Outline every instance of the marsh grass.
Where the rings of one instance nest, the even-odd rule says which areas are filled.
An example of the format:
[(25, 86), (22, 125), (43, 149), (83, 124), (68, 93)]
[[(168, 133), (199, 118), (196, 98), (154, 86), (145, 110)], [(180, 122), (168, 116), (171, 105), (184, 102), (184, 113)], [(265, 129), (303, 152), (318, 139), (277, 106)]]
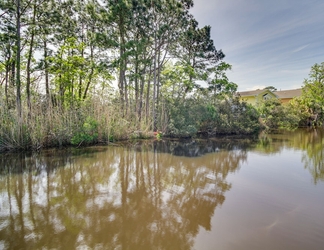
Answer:
[(77, 146), (94, 144), (99, 143), (108, 143), (112, 141), (128, 139), (134, 139), (134, 131), (140, 131), (138, 138), (150, 137), (150, 125), (144, 121), (140, 122), (134, 114), (130, 114), (126, 115), (121, 113), (118, 104), (112, 104), (102, 103), (96, 100), (88, 100), (77, 105), (67, 107), (55, 106), (51, 104), (42, 103), (33, 105), (32, 111), (28, 113), (26, 107), (23, 111), (22, 121), (21, 126), (15, 109), (6, 109), (0, 106), (0, 151), (11, 150), (27, 150), (31, 149), (35, 150), (47, 147), (60, 147), (72, 145)]

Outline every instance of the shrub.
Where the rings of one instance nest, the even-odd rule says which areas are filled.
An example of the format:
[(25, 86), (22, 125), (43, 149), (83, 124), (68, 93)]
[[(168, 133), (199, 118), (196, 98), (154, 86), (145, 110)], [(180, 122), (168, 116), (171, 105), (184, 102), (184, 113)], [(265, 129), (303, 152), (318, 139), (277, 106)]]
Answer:
[(88, 116), (82, 126), (81, 130), (74, 135), (71, 140), (72, 145), (79, 145), (83, 143), (85, 144), (89, 144), (96, 143), (98, 139), (98, 122), (94, 119), (92, 117)]
[(277, 99), (272, 98), (272, 99), (265, 100), (260, 103), (258, 107), (260, 114), (261, 121), (268, 130), (287, 129), (289, 130), (297, 128), (299, 123), (300, 119), (296, 113), (290, 105), (286, 106), (282, 105), (280, 101)]

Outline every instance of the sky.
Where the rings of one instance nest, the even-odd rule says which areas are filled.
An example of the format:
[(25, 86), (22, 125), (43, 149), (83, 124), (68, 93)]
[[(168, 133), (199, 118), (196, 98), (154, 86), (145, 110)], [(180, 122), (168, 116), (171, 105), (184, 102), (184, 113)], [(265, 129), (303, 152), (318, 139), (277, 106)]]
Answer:
[(293, 89), (302, 87), (304, 79), (308, 77), (311, 67), (316, 63), (324, 62), (324, 0), (194, 0), (194, 6), (191, 11), (201, 28), (206, 25), (211, 25), (211, 36), (217, 50), (221, 49), (225, 55), (224, 61), (232, 65), (232, 70), (227, 73), (229, 80), (237, 84), (240, 91), (259, 89), (269, 86), (273, 86), (279, 90)]

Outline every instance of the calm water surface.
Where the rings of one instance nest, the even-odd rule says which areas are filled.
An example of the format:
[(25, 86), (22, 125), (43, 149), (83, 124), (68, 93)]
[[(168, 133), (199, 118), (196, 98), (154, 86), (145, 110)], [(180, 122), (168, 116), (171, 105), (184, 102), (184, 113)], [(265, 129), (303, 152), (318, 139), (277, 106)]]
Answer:
[(294, 249), (324, 249), (324, 130), (299, 130), (291, 133), (271, 135), (263, 135), (255, 139), (194, 140), (181, 142), (168, 140), (139, 142), (128, 145), (94, 147), (82, 149), (48, 150), (41, 153), (19, 154), (0, 154), (0, 249), (167, 249), (223, 249), (228, 250), (241, 249)]

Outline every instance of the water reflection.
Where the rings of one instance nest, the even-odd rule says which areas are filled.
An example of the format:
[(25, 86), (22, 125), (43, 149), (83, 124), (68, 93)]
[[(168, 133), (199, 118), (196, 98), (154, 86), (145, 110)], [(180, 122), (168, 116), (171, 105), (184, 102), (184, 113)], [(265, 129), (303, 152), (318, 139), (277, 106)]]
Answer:
[(315, 185), (318, 181), (324, 181), (324, 130), (318, 130), (314, 129), (310, 131), (309, 132), (309, 137), (308, 135), (309, 140), (308, 142), (304, 144), (304, 148), (305, 152), (303, 156), (302, 161), (304, 163), (304, 167), (309, 170), (313, 177)]
[(315, 184), (319, 181), (324, 181), (324, 129), (322, 128), (317, 129), (313, 128), (309, 128), (307, 129), (300, 129), (296, 131), (292, 132), (288, 132), (275, 134), (261, 134), (259, 138), (259, 142), (256, 146), (255, 150), (268, 155), (273, 154), (279, 153), (285, 148), (289, 148), (299, 150), (301, 150), (303, 155), (301, 160), (304, 164), (305, 169), (308, 169), (312, 176)]
[[(121, 147), (97, 148), (97, 152), (85, 152), (78, 154), (70, 150), (62, 151), (58, 155), (50, 151), (44, 154), (8, 156), (1, 158), (0, 197), (0, 247), (11, 249), (36, 249), (43, 248), (73, 249), (86, 246), (92, 249), (191, 249), (194, 238), (201, 227), (211, 230), (211, 220), (216, 208), (224, 202), (226, 192), (232, 186), (226, 182), (227, 173), (235, 171), (246, 158), (246, 151), (239, 149), (228, 151), (221, 150), (221, 146), (210, 142), (211, 151), (217, 151), (217, 154), (207, 154), (198, 158), (179, 157), (165, 153), (157, 153), (157, 150), (169, 148), (168, 143), (156, 142), (133, 146), (142, 150), (126, 150)], [(172, 151), (181, 154), (177, 145)], [(196, 150), (197, 156), (203, 153)], [(192, 153), (193, 147), (188, 149)]]
[(301, 160), (312, 175), (315, 183), (324, 180), (323, 157), (323, 130), (302, 130), (286, 134), (264, 135), (258, 141), (225, 139), (221, 140), (169, 141), (153, 141), (117, 147), (96, 147), (84, 149), (59, 151), (51, 150), (40, 153), (5, 155), (0, 155), (0, 249), (75, 249), (79, 248), (102, 249), (191, 249), (200, 229), (212, 230), (211, 219), (217, 209), (224, 203), (226, 194), (231, 188), (231, 184), (226, 180), (229, 174), (238, 170), (242, 164), (247, 162), (248, 151), (252, 151), (267, 155), (276, 154), (287, 148), (301, 150), (303, 155)]

